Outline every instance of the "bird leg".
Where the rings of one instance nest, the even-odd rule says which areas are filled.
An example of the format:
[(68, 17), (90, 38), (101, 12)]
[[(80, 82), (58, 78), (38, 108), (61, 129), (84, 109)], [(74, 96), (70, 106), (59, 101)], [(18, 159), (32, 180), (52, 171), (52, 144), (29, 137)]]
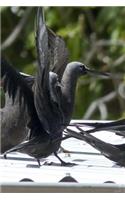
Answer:
[(61, 166), (70, 166), (68, 167), (73, 166), (77, 165), (77, 164), (63, 161), (57, 154), (58, 153), (54, 152), (54, 155), (58, 158), (61, 163)]
[(5, 152), (3, 155), (4, 159), (7, 159), (7, 154)]
[(40, 161), (38, 158), (37, 160), (39, 168), (41, 166)]

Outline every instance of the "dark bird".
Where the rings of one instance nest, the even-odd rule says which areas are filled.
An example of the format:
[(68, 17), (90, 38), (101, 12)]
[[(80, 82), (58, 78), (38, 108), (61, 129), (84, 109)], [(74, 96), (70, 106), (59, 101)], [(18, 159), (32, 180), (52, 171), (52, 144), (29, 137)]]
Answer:
[(21, 142), (26, 139), (26, 135), (28, 134), (28, 130), (26, 125), (27, 119), (27, 114), (22, 107), (19, 106), (18, 97), (16, 97), (14, 103), (12, 107), (12, 99), (10, 98), (9, 97), (7, 93), (5, 95), (5, 106), (0, 110), (1, 118), (1, 150), (0, 148), (1, 153), (2, 153), (13, 147)]
[(45, 24), (42, 10), (39, 7), (37, 12), (36, 33), (36, 42), (38, 65), (36, 77), (35, 77), (32, 89), (28, 84), (24, 76), (18, 72), (3, 59), (1, 64), (2, 70), (2, 77), (4, 77), (4, 90), (9, 92), (8, 93), (14, 102), (17, 93), (19, 93), (19, 104), (22, 105), (23, 104), (27, 109), (29, 120), (26, 126), (29, 128), (28, 139), (27, 141), (23, 142), (9, 150), (4, 153), (4, 157), (11, 152), (17, 151), (25, 153), (37, 159), (40, 166), (40, 159), (49, 156), (52, 152), (60, 160), (62, 165), (66, 165), (68, 164), (61, 160), (57, 154), (61, 142), (64, 138), (62, 136), (63, 131), (67, 126), (70, 122), (73, 110), (74, 104), (74, 99), (75, 91), (77, 80), (80, 76), (88, 74), (108, 77), (110, 74), (95, 71), (88, 68), (83, 64), (79, 62), (72, 62), (68, 64), (68, 51), (62, 38), (58, 36), (49, 29)]
[(82, 140), (86, 142), (93, 147), (99, 151), (103, 155), (107, 158), (113, 161), (118, 165), (120, 166), (124, 166), (125, 168), (125, 146), (124, 142), (123, 144), (113, 144), (105, 142), (88, 133), (79, 127), (77, 125), (77, 127), (80, 132), (77, 132), (70, 129), (69, 128), (67, 129), (68, 133), (69, 136)]
[[(7, 91), (5, 94), (5, 103), (4, 107), (0, 109), (1, 121), (1, 150), (0, 148), (1, 153), (2, 153), (13, 147), (18, 144), (24, 140), (25, 140), (29, 130), (27, 126), (28, 118), (28, 114), (23, 103), (22, 104), (20, 107), (19, 102), (19, 92), (17, 92), (17, 93), (14, 100), (10, 97), (9, 96)], [(32, 86), (34, 82), (34, 78), (33, 76), (29, 76), (21, 73), (21, 74), (25, 79), (28, 85), (32, 88)], [(4, 87), (5, 85), (5, 81), (3, 80), (1, 80), (1, 87)], [(2, 63), (0, 64), (3, 64), (2, 68), (2, 70), (5, 63), (2, 59)], [(5, 87), (4, 90), (5, 92)]]

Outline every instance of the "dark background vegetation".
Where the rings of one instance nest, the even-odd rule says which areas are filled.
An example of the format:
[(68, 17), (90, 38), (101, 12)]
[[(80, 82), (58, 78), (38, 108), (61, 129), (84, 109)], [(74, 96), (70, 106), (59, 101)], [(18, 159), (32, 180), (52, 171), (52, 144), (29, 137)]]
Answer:
[[(117, 79), (105, 79), (93, 78), (88, 76), (80, 78), (77, 85), (75, 106), (73, 118), (96, 119), (117, 119), (125, 116), (125, 7), (45, 7), (45, 16), (47, 25), (55, 32), (63, 37), (70, 52), (70, 61), (81, 61), (91, 68), (92, 67), (98, 70), (111, 72), (117, 74)], [(2, 53), (15, 67), (24, 72), (30, 74), (35, 74), (37, 62), (36, 59), (35, 36), (35, 25), (36, 7), (3, 7), (1, 10), (1, 33)]]

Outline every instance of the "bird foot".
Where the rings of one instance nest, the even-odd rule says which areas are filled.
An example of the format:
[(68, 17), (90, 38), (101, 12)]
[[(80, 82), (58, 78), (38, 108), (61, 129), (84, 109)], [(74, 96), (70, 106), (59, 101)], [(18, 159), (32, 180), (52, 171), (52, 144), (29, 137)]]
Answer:
[(44, 162), (43, 166), (44, 165), (49, 166), (51, 165), (55, 165), (55, 163), (53, 162), (46, 162), (48, 161)]
[(40, 166), (38, 165), (31, 164), (27, 164), (26, 167), (29, 168), (40, 168)]
[(46, 162), (48, 161), (44, 162), (44, 164), (42, 165), (49, 166), (60, 166), (60, 163), (50, 162)]
[[(63, 162), (65, 161), (61, 162), (61, 166), (64, 166), (67, 167), (65, 166), (69, 167), (76, 166), (78, 164), (67, 162)], [(45, 162), (44, 165), (49, 166), (60, 166), (60, 163), (50, 162)]]
[(4, 159), (7, 159), (7, 154), (5, 152), (3, 155)]
[(72, 167), (77, 165), (79, 164), (67, 162), (62, 161), (64, 162), (61, 162), (61, 166), (70, 167)]

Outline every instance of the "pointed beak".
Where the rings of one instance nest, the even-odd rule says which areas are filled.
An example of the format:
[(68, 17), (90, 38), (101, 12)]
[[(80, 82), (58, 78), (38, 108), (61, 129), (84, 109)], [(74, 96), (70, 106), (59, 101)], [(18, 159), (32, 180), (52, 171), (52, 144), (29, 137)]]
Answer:
[(110, 77), (110, 73), (102, 72), (97, 71), (93, 69), (90, 69), (86, 67), (86, 70), (87, 74), (98, 77), (103, 78), (109, 78)]

